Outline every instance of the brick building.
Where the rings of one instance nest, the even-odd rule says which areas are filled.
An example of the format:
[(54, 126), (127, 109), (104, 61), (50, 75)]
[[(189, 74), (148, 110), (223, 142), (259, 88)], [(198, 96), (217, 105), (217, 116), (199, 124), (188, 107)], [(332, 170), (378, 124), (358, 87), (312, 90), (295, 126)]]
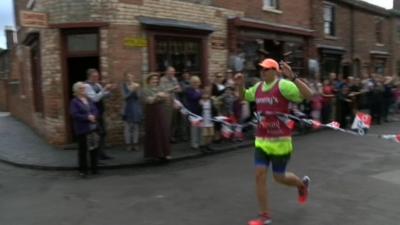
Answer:
[(364, 73), (378, 73), (386, 75), (393, 74), (394, 70), (395, 59), (393, 52), (398, 46), (398, 42), (393, 42), (393, 31), (392, 26), (397, 17), (394, 10), (387, 10), (364, 2), (358, 1), (340, 0), (342, 1), (317, 1), (314, 5), (314, 11), (319, 13), (314, 14), (313, 21), (315, 32), (314, 43), (316, 54), (321, 63), (321, 75), (325, 76), (332, 71), (343, 74), (345, 76), (352, 75), (359, 76)]
[[(291, 62), (295, 70), (307, 76), (309, 59), (315, 59), (321, 62), (320, 68), (322, 75), (333, 71), (357, 75), (364, 71), (388, 74), (394, 72), (398, 61), (395, 57), (400, 56), (397, 52), (398, 36), (392, 32), (398, 29), (400, 18), (395, 10), (390, 11), (358, 1), (340, 0), (323, 1), (319, 0), (229, 0), (67, 0), (14, 0), (18, 40), (18, 44), (11, 46), (10, 54), (13, 58), (7, 85), (8, 107), (12, 114), (27, 123), (51, 143), (58, 145), (66, 144), (73, 141), (67, 107), (72, 95), (71, 87), (74, 82), (85, 79), (85, 69), (92, 67), (99, 68), (105, 81), (120, 83), (124, 72), (131, 71), (140, 80), (150, 71), (162, 71), (169, 65), (176, 67), (179, 75), (185, 69), (206, 79), (209, 74), (224, 71), (229, 67), (243, 71), (250, 76), (257, 76), (256, 63), (264, 56), (259, 52), (268, 52), (269, 56), (279, 59), (285, 58)], [(119, 142), (122, 138), (120, 111), (122, 100), (118, 91), (106, 102), (109, 137), (111, 142)], [(41, 28), (30, 28), (22, 26), (19, 17), (21, 10), (25, 10), (45, 13), (48, 18), (48, 26)], [(379, 40), (374, 37), (379, 34), (381, 35)]]

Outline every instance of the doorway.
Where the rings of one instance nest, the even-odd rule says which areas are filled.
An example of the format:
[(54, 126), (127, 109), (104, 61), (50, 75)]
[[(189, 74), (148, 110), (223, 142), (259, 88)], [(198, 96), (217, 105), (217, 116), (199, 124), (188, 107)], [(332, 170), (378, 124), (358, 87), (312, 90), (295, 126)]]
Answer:
[(69, 113), (69, 104), (73, 96), (74, 98), (72, 88), (73, 84), (79, 81), (86, 81), (86, 71), (90, 68), (99, 69), (99, 32), (98, 28), (85, 28), (83, 29), (66, 29), (62, 31), (63, 52), (64, 60), (64, 69), (63, 73), (64, 91), (65, 118), (66, 128), (66, 142), (71, 143), (75, 140), (72, 127), (72, 122)]
[(73, 57), (67, 59), (67, 66), (69, 82), (69, 100), (70, 100), (74, 97), (73, 95), (72, 88), (73, 84), (79, 81), (85, 81), (86, 79), (86, 73), (87, 69), (91, 68), (95, 69), (99, 69), (99, 58), (97, 57)]

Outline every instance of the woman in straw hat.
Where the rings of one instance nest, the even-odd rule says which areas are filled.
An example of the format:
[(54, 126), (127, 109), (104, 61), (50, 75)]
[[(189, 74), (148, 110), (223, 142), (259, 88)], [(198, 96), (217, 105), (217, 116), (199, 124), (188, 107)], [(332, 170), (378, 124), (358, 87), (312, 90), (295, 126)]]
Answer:
[(170, 155), (171, 149), (169, 139), (170, 135), (169, 134), (170, 128), (168, 122), (166, 110), (167, 104), (170, 97), (168, 93), (162, 90), (159, 85), (160, 81), (158, 73), (150, 73), (146, 79), (146, 87), (143, 91), (143, 97), (145, 105), (144, 109), (145, 121), (145, 131), (144, 150), (144, 154), (145, 158), (157, 159), (161, 159), (166, 160), (170, 159)]

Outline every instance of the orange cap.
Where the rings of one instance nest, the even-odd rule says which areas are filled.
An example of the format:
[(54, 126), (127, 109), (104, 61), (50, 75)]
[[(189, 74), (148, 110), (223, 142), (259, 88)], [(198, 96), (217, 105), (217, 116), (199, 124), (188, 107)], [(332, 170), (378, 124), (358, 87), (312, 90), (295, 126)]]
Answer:
[(280, 72), (279, 65), (274, 59), (268, 58), (264, 60), (260, 63), (258, 64), (262, 67), (266, 69), (273, 69), (279, 72)]

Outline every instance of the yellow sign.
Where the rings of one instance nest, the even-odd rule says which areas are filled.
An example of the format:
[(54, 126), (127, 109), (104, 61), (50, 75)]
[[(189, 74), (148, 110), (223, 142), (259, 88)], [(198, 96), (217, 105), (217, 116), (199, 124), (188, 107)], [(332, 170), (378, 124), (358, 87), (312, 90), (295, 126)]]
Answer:
[(48, 26), (48, 18), (47, 14), (43, 13), (28, 11), (21, 10), (20, 13), (20, 18), (21, 26), (24, 27), (44, 28), (47, 28)]
[(138, 48), (142, 48), (147, 47), (147, 39), (143, 38), (125, 38), (124, 41), (124, 46), (127, 47)]

